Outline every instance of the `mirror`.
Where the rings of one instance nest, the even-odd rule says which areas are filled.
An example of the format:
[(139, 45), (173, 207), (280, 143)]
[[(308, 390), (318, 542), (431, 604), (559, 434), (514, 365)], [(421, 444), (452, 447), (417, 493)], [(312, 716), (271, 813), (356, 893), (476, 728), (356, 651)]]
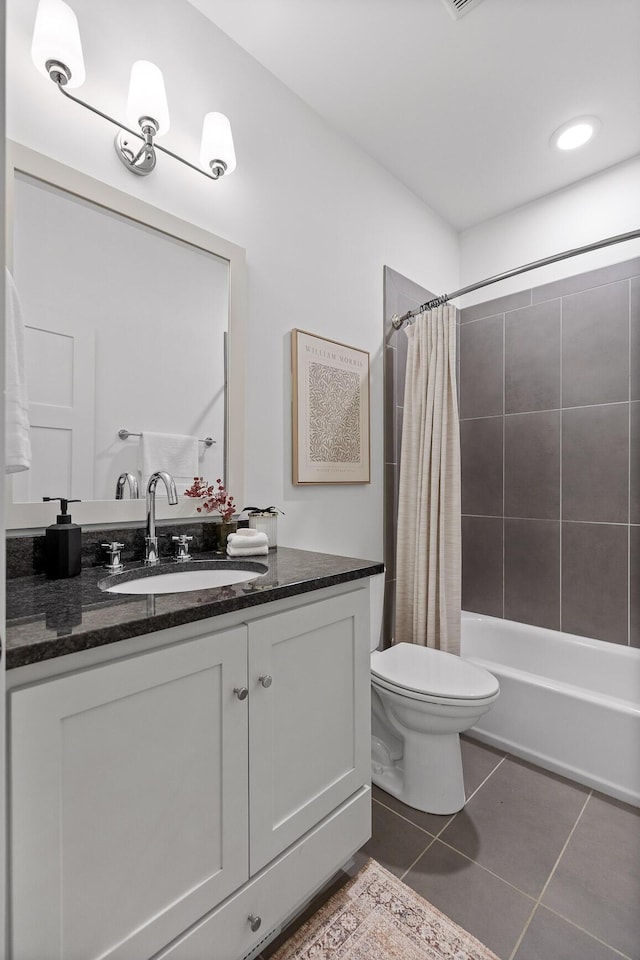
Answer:
[[(139, 502), (115, 501), (116, 481), (122, 472), (138, 475), (139, 432), (145, 431), (213, 438), (214, 444), (198, 443), (198, 473), (212, 480), (222, 476), (238, 503), (243, 498), (243, 341), (245, 258), (241, 248), (39, 154), (11, 144), (8, 185), (11, 267), (22, 305), (25, 328), (25, 359), (30, 405), (32, 468), (11, 478), (7, 518), (8, 529), (39, 527), (51, 522), (52, 506), (41, 504), (42, 495), (81, 498), (73, 510), (74, 521), (84, 524), (116, 524), (144, 518), (144, 488)], [(196, 504), (184, 498), (170, 516), (193, 516)], [(160, 462), (153, 469), (168, 469)]]

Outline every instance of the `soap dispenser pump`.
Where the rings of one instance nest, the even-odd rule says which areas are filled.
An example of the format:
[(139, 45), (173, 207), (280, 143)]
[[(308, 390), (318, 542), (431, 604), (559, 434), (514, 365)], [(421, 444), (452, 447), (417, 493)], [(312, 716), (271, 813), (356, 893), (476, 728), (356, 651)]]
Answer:
[(73, 523), (71, 517), (67, 512), (69, 503), (80, 502), (79, 500), (71, 500), (64, 498), (43, 497), (43, 501), (48, 502), (59, 499), (61, 506), (61, 512), (57, 516), (56, 523), (47, 527), (45, 533), (46, 574), (49, 579), (59, 579), (77, 576), (81, 570), (81, 527)]

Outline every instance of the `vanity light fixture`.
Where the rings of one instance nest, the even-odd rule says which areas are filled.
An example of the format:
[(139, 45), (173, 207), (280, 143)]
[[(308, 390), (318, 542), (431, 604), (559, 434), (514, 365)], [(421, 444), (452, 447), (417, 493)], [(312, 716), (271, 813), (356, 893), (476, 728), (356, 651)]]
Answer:
[(199, 167), (157, 143), (156, 139), (169, 129), (169, 114), (162, 73), (156, 65), (144, 60), (135, 62), (132, 67), (127, 108), (127, 126), (70, 93), (69, 88), (79, 87), (85, 81), (85, 71), (79, 30), (76, 15), (64, 0), (39, 0), (32, 43), (32, 59), (39, 72), (52, 80), (63, 95), (120, 128), (115, 140), (116, 152), (124, 165), (132, 172), (140, 176), (148, 175), (156, 166), (156, 151), (161, 151), (210, 179), (216, 180), (235, 169), (236, 160), (229, 120), (221, 113), (207, 113), (204, 119)]
[(585, 145), (593, 138), (600, 128), (600, 121), (594, 116), (584, 116), (572, 120), (562, 125), (553, 133), (550, 141), (552, 146), (561, 151), (569, 151)]

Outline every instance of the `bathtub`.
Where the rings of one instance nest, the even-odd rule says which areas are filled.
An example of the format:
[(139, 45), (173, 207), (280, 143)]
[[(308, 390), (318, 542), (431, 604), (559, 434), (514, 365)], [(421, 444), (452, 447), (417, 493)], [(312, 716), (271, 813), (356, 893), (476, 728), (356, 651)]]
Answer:
[(461, 656), (484, 667), (498, 678), (501, 690), (498, 700), (469, 733), (473, 737), (636, 806), (640, 806), (640, 650), (483, 615), (462, 612)]

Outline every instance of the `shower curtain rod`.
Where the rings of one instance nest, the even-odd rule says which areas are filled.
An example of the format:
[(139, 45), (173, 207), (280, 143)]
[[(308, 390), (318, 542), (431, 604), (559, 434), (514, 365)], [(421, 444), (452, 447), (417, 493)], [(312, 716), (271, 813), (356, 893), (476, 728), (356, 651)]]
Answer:
[(442, 305), (453, 299), (497, 282), (546, 265), (584, 253), (590, 252), (611, 245), (640, 237), (640, 229), (611, 237), (580, 247), (571, 249), (504, 272), (479, 282), (469, 285), (449, 294), (445, 294), (428, 301), (415, 310), (408, 312), (402, 316), (394, 315), (391, 320), (394, 329), (399, 330), (404, 323), (424, 311)]

